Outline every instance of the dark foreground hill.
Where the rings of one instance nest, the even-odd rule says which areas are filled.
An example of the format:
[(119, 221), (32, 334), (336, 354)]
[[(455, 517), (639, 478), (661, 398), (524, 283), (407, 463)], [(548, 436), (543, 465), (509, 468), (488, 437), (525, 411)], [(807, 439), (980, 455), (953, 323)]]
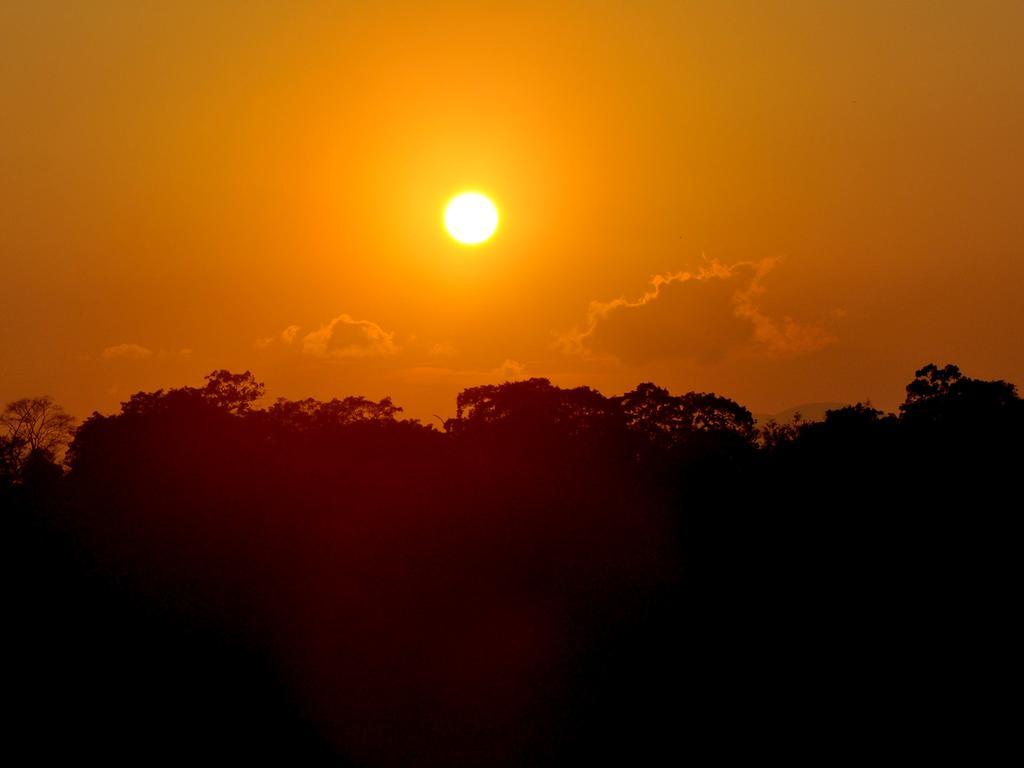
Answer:
[(894, 754), (984, 757), (1010, 719), (997, 687), (1010, 670), (1024, 410), (1012, 384), (966, 378), (954, 366), (918, 370), (897, 417), (860, 404), (831, 411), (821, 423), (756, 427), (748, 410), (725, 398), (698, 392), (675, 396), (649, 383), (614, 399), (587, 388), (561, 389), (542, 379), (466, 389), (444, 431), (399, 418), (391, 400), (282, 401), (257, 410), (262, 388), (249, 374), (212, 373), (204, 387), (136, 394), (115, 415), (90, 417), (74, 433), (63, 470), (51, 461), (53, 446), (31, 445), (13, 421), (0, 447), (7, 651), (5, 745), (40, 762), (77, 758), (117, 764), (204, 760), (375, 765), (560, 765), (582, 761), (659, 765), (670, 760), (764, 756), (814, 760)]

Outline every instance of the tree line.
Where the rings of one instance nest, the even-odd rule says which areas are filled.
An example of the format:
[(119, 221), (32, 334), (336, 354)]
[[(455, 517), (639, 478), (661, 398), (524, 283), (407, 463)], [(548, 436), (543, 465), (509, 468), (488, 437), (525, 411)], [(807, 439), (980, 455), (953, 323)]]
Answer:
[(562, 388), (540, 378), (465, 389), (442, 430), (407, 418), (390, 399), (279, 400), (260, 408), (265, 389), (250, 372), (215, 371), (200, 386), (136, 393), (113, 415), (93, 414), (78, 425), (50, 398), (18, 399), (0, 414), (0, 495), (4, 516), (19, 738), (53, 755), (94, 753), (124, 763), (144, 754), (185, 758), (196, 754), (363, 765), (561, 764), (582, 759), (649, 763), (660, 755), (820, 754), (821, 743), (866, 756), (893, 739), (904, 744), (934, 738), (977, 758), (981, 730), (1001, 714), (986, 706), (981, 680), (1000, 671), (1009, 642), (1005, 605), (1012, 601), (1024, 410), (1014, 384), (969, 378), (956, 365), (918, 369), (896, 415), (862, 403), (829, 411), (823, 421), (757, 425), (748, 408), (718, 394), (676, 394), (649, 382), (612, 398), (588, 387)]

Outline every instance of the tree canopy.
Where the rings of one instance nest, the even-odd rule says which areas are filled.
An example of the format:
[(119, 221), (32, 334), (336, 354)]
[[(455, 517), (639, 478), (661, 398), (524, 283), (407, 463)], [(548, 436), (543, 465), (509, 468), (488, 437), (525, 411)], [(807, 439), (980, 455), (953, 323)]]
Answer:
[[(756, 424), (748, 408), (715, 392), (671, 392), (649, 381), (617, 396), (537, 378), (465, 389), (443, 429), (409, 419), (390, 398), (264, 399), (264, 387), (251, 372), (213, 371), (200, 386), (135, 393), (113, 414), (94, 413), (77, 426), (49, 397), (19, 400), (6, 406), (0, 424), (0, 506), (4, 511), (17, 665), (11, 687), (24, 712), (53, 711), (49, 720), (25, 714), (18, 733), (38, 750), (57, 729), (77, 748), (116, 726), (117, 740), (99, 744), (130, 761), (159, 744), (184, 761), (214, 742), (223, 758), (381, 765), (561, 765), (582, 761), (645, 764), (719, 748), (739, 731), (758, 746), (803, 744), (811, 731), (834, 743), (862, 743), (872, 756), (881, 748), (855, 725), (864, 707), (903, 726), (908, 705), (947, 728), (955, 700), (984, 701), (971, 680), (998, 674), (1004, 607), (1011, 603), (1016, 486), (1023, 458), (1024, 409), (1012, 383), (969, 378), (953, 365), (919, 368), (896, 415), (862, 402), (828, 411), (822, 421)], [(962, 679), (946, 669), (967, 656), (974, 666)], [(893, 678), (913, 693), (892, 700), (885, 689)]]

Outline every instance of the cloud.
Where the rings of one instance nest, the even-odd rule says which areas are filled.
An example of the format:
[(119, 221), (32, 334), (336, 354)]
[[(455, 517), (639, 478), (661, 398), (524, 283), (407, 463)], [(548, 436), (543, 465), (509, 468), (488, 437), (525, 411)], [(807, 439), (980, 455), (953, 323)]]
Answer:
[(814, 351), (837, 341), (822, 322), (802, 323), (788, 316), (774, 317), (762, 311), (758, 302), (764, 291), (762, 280), (778, 263), (773, 258), (725, 265), (714, 260), (695, 272), (685, 271), (656, 276), (650, 280), (650, 289), (637, 300), (620, 298), (605, 302), (591, 301), (584, 326), (559, 336), (556, 344), (562, 351), (592, 359), (616, 360), (634, 365), (661, 359), (685, 358), (707, 363), (739, 351), (789, 357)]
[(458, 355), (458, 351), (450, 342), (440, 342), (432, 344), (429, 348), (428, 354), (437, 357), (453, 357)]
[(147, 358), (152, 356), (153, 352), (149, 349), (140, 345), (132, 343), (126, 343), (104, 348), (101, 353), (102, 359), (107, 360), (123, 359), (136, 360)]
[(465, 369), (436, 366), (418, 366), (405, 368), (398, 372), (400, 378), (411, 381), (421, 382), (447, 380), (465, 383), (470, 381), (477, 382), (513, 381), (527, 378), (527, 370), (525, 365), (513, 359), (505, 359), (501, 364), (494, 368), (487, 369), (481, 368)]
[[(346, 314), (341, 314), (319, 329), (308, 334), (302, 339), (302, 352), (310, 356), (329, 358), (349, 358), (391, 355), (397, 353), (400, 349), (394, 340), (395, 333), (386, 331), (374, 322), (366, 320), (357, 320)], [(298, 332), (297, 327), (291, 338)]]
[(492, 372), (498, 377), (505, 380), (512, 381), (525, 378), (526, 374), (526, 369), (524, 365), (516, 360), (507, 359)]
[(300, 330), (300, 326), (292, 324), (288, 326), (278, 334), (269, 337), (258, 339), (254, 342), (254, 346), (258, 349), (265, 349), (277, 343), (281, 343), (287, 345), (291, 345), (294, 341), (297, 335)]

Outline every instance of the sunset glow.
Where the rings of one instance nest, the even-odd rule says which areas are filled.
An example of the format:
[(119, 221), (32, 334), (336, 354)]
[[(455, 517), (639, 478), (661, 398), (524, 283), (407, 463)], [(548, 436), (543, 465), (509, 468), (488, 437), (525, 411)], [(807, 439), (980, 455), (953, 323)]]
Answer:
[[(438, 2), (260, 4), (234, 7), (184, 0), (155, 9), (98, 1), (95, 12), (58, 13), (50, 3), (4, 3), (0, 110), (18, 118), (0, 122), (0, 244), (8, 319), (0, 336), (0, 399), (47, 391), (77, 415), (109, 410), (138, 389), (192, 381), (219, 366), (257, 372), (282, 396), (333, 396), (338, 387), (402, 402), (410, 418), (448, 417), (461, 387), (487, 382), (509, 360), (523, 373), (618, 392), (649, 379), (680, 389), (722, 392), (769, 414), (808, 402), (851, 402), (863, 397), (890, 409), (900, 402), (899, 380), (922, 362), (920, 349), (984, 375), (1024, 378), (1024, 346), (1006, 342), (1001, 330), (1019, 322), (1017, 295), (1024, 278), (1017, 179), (1024, 177), (1024, 93), (1021, 3), (947, 4), (922, 14), (914, 4), (741, 4), (744, 10), (712, 2), (505, 4)], [(496, 208), (478, 205), (445, 209), (463, 191), (487, 195)]]
[(246, 764), (430, 768), (700, 765), (711, 754), (741, 765), (782, 758), (819, 763), (899, 754), (963, 765), (997, 764), (1017, 747), (1011, 693), (1020, 645), (1012, 632), (1024, 426), (1024, 0), (544, 0), (257, 0), (0, 0), (0, 522), (5, 564), (5, 752), (53, 765)]

